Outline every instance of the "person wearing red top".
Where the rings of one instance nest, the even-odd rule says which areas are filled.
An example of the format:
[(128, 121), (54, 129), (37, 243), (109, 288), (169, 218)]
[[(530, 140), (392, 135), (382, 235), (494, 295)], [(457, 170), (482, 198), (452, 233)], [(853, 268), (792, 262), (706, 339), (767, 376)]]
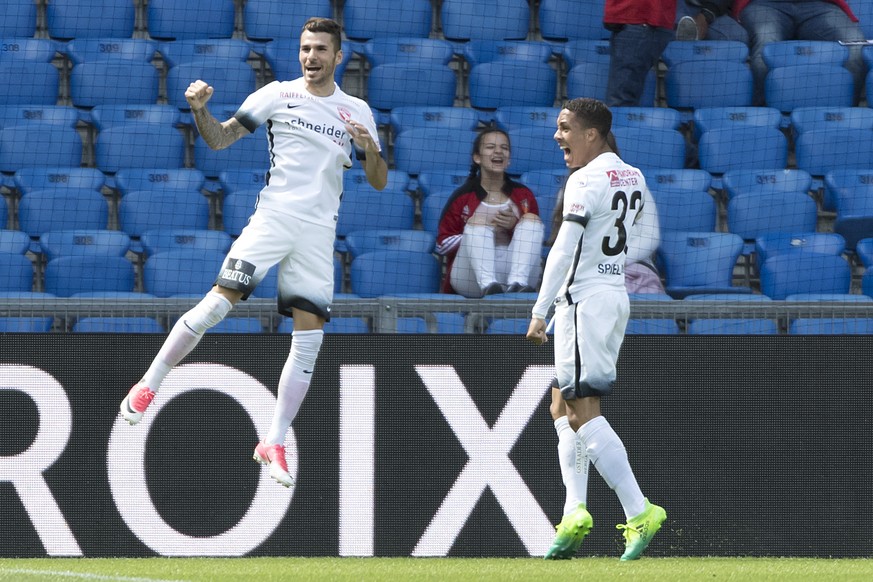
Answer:
[[(763, 58), (763, 47), (768, 43), (790, 40), (831, 41), (863, 41), (866, 37), (858, 24), (858, 20), (844, 0), (812, 0), (798, 1), (776, 0), (736, 0), (732, 7), (732, 14), (745, 28), (749, 36), (750, 63), (754, 79), (754, 106), (766, 105), (765, 82), (768, 70)], [(860, 46), (849, 46), (849, 58), (844, 65), (853, 76), (855, 87), (855, 104), (857, 104), (864, 85), (866, 70)]]
[(502, 130), (490, 128), (478, 134), (473, 144), (471, 169), (467, 181), (452, 193), (443, 210), (439, 223), (436, 251), (447, 258), (447, 268), (442, 287), (444, 293), (456, 293), (472, 299), (501, 292), (533, 292), (538, 283), (541, 272), (541, 253), (544, 230), (536, 200), (530, 189), (510, 178), (506, 172), (511, 160), (510, 137)]
[(605, 0), (603, 25), (612, 32), (610, 43), (610, 62), (605, 101), (608, 106), (650, 106), (654, 104), (640, 102), (648, 73), (655, 66), (668, 43), (675, 38), (674, 25), (677, 6), (676, 0), (667, 0), (656, 2), (637, 0)]

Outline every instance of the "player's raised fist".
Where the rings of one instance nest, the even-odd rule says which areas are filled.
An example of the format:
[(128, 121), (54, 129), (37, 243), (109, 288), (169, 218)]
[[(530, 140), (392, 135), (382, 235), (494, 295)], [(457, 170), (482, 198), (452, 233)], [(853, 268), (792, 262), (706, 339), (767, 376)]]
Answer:
[(198, 80), (191, 83), (185, 92), (185, 98), (192, 110), (197, 110), (203, 108), (212, 96), (214, 89), (202, 80)]

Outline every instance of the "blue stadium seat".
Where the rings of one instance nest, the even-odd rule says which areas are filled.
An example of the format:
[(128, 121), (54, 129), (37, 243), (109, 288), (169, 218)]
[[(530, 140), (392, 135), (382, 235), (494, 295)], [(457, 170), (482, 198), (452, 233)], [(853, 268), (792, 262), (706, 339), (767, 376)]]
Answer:
[(206, 230), (209, 225), (209, 204), (207, 198), (198, 191), (162, 191), (142, 190), (128, 193), (120, 200), (118, 213), (120, 228), (133, 238), (138, 238), (148, 231), (158, 229), (185, 229)]
[(812, 187), (812, 178), (806, 170), (793, 169), (739, 168), (726, 172), (722, 177), (722, 186), (729, 199), (740, 194), (750, 194), (776, 192), (809, 192)]
[(440, 9), (441, 22), (445, 38), (454, 41), (464, 41), (480, 39), (493, 40), (523, 40), (527, 38), (530, 26), (530, 8), (525, 0), (496, 0), (490, 3), (470, 2), (466, 0), (443, 0)]
[(189, 228), (161, 228), (144, 231), (141, 236), (141, 243), (146, 255), (150, 256), (162, 252), (177, 250), (205, 250), (226, 253), (230, 248), (232, 241), (231, 237), (224, 231), (208, 230), (201, 230)]
[(386, 112), (398, 106), (439, 106), (450, 107), (454, 104), (457, 82), (455, 71), (446, 66), (439, 65), (435, 66), (403, 63), (390, 63), (374, 67), (370, 70), (367, 82), (369, 104), (372, 108)]
[(72, 332), (77, 333), (165, 333), (165, 329), (157, 320), (147, 317), (84, 317), (79, 319), (72, 325)]
[[(469, 98), (472, 107), (486, 110), (509, 106), (528, 106), (551, 107), (555, 104), (557, 85), (557, 73), (548, 63), (504, 59), (473, 66), (469, 74)], [(525, 79), (524, 83), (519, 84), (518, 79)]]
[(629, 319), (625, 331), (625, 335), (678, 335), (680, 332), (677, 322), (672, 319), (668, 319), (646, 318), (647, 319)]
[[(369, 183), (365, 171), (361, 168), (352, 168), (344, 172), (343, 177), (343, 191), (355, 190), (376, 191)], [(387, 175), (387, 183), (383, 190), (392, 191), (408, 191), (410, 186), (410, 176), (404, 172), (399, 170), (389, 169)]]
[(440, 128), (470, 130), (476, 129), (479, 123), (479, 113), (473, 109), (466, 107), (420, 106), (402, 106), (393, 108), (389, 115), (389, 122), (395, 135), (412, 128)]
[[(0, 62), (40, 62), (49, 63), (53, 61), (60, 49), (58, 42), (41, 38), (25, 38), (5, 36), (0, 35)], [(2, 24), (0, 24), (0, 30), (2, 30)]]
[[(511, 161), (508, 171), (514, 175), (520, 175), (528, 171), (550, 169), (566, 169), (563, 154), (554, 139), (555, 128), (542, 126), (527, 126), (513, 129), (508, 132), (512, 146)], [(469, 157), (465, 166), (469, 167)], [(468, 145), (467, 152), (471, 151)]]
[(368, 252), (393, 250), (429, 253), (434, 252), (435, 240), (435, 234), (422, 230), (398, 229), (380, 229), (370, 230), (359, 230), (350, 232), (346, 237), (346, 246), (351, 259)]
[(270, 166), (270, 160), (266, 129), (262, 125), (253, 133), (242, 138), (229, 147), (222, 150), (212, 150), (198, 135), (194, 144), (194, 165), (208, 178), (216, 178), (224, 171), (235, 169), (250, 169), (261, 168), (265, 175)]
[(873, 235), (873, 184), (851, 187), (837, 187), (830, 190), (834, 199), (836, 210), (836, 217), (833, 224), (834, 231), (845, 238), (847, 249), (854, 250), (858, 241)]
[(216, 325), (208, 329), (206, 333), (264, 333), (263, 325), (259, 319), (255, 317), (227, 317)]
[(854, 83), (851, 73), (841, 65), (812, 64), (776, 67), (769, 70), (765, 82), (765, 99), (768, 106), (778, 109), (786, 115), (800, 107), (822, 106), (831, 107), (851, 107), (854, 99)]
[[(606, 99), (606, 91), (609, 69), (609, 60), (580, 61), (568, 71), (566, 79), (566, 90), (569, 98), (586, 97), (602, 100)], [(641, 106), (654, 106), (657, 89), (657, 73), (654, 68), (647, 75), (640, 101)]]
[[(299, 40), (296, 36), (288, 39), (283, 38), (271, 41), (261, 47), (256, 45), (251, 48), (256, 52), (261, 53), (273, 72), (275, 79), (281, 81), (295, 79), (301, 75), (300, 62), (295, 58), (290, 58), (291, 55), (296, 55), (299, 50)], [(352, 44), (343, 40), (342, 45), (343, 57), (341, 63), (336, 67), (334, 77), (336, 82), (341, 85), (346, 68), (353, 55)]]
[(8, 105), (0, 110), (0, 128), (33, 123), (42, 123), (75, 128), (81, 118), (80, 112), (73, 107), (58, 105)]
[(666, 231), (691, 232), (695, 231), (704, 232), (714, 232), (716, 228), (717, 208), (716, 201), (708, 192), (670, 189), (659, 190), (649, 187), (656, 204), (661, 232)]
[(863, 238), (856, 243), (855, 248), (855, 252), (862, 265), (868, 270), (873, 264), (873, 238)]
[(603, 27), (604, 0), (594, 0), (583, 2), (575, 0), (540, 0), (538, 10), (538, 20), (541, 33), (543, 38), (551, 41), (566, 41), (576, 39), (589, 39), (598, 40), (610, 38), (610, 32)]
[(799, 251), (814, 253), (830, 254), (836, 256), (842, 255), (846, 248), (846, 240), (840, 235), (835, 233), (813, 232), (792, 233), (780, 232), (773, 232), (762, 234), (756, 238), (755, 247), (756, 256), (759, 264), (765, 262), (768, 258), (781, 254)]
[(770, 127), (745, 126), (741, 127), (716, 129), (702, 133), (699, 142), (699, 151), (700, 167), (712, 174), (719, 175), (731, 170), (749, 168), (785, 168), (787, 164), (788, 144), (785, 135), (777, 129)]
[(124, 168), (183, 168), (185, 161), (185, 141), (182, 132), (172, 125), (149, 123), (130, 122), (111, 126), (98, 132), (94, 149), (95, 153), (96, 166), (105, 173), (115, 173)]
[(371, 67), (393, 63), (405, 63), (410, 65), (431, 66), (446, 66), (454, 58), (455, 48), (449, 41), (439, 39), (416, 37), (378, 37), (360, 44), (361, 53)]
[(806, 170), (814, 177), (822, 177), (829, 171), (845, 169), (870, 169), (873, 165), (873, 142), (870, 138), (871, 132), (867, 130), (857, 129), (823, 129), (817, 130), (805, 131), (798, 136), (795, 143), (796, 167)]
[(754, 250), (754, 240), (760, 236), (773, 232), (789, 233), (796, 232), (815, 232), (817, 223), (817, 207), (814, 199), (805, 192), (753, 192), (735, 195), (729, 201), (727, 207), (727, 221), (728, 231), (742, 237), (746, 244), (743, 254), (750, 255)]
[(4, 4), (4, 16), (0, 21), (0, 38), (21, 38), (32, 37), (35, 35), (37, 26), (37, 4), (32, 0), (7, 0)]
[(683, 110), (693, 110), (703, 107), (727, 107), (748, 106), (752, 104), (753, 79), (751, 71), (746, 63), (725, 60), (689, 60), (679, 62), (668, 68), (665, 77), (665, 90), (668, 107)]
[(432, 6), (428, 0), (346, 0), (343, 4), (343, 20), (344, 32), (349, 39), (360, 41), (381, 37), (415, 37), (426, 38), (431, 34)]
[(70, 76), (70, 95), (74, 106), (86, 108), (104, 104), (153, 104), (157, 102), (159, 94), (159, 72), (151, 63), (128, 60), (119, 60), (115, 61), (104, 60), (100, 61), (88, 61), (74, 66)]
[(134, 265), (124, 257), (101, 255), (72, 255), (57, 257), (47, 263), (45, 269), (45, 291), (60, 297), (69, 297), (73, 294), (92, 291), (134, 291), (135, 283), (135, 274)]
[(43, 233), (39, 241), (40, 248), (47, 261), (63, 256), (78, 256), (91, 255), (124, 257), (130, 247), (130, 238), (125, 232), (100, 229), (76, 229), (74, 230), (54, 230)]
[(136, 4), (127, 0), (53, 0), (46, 3), (46, 24), (50, 37), (57, 39), (69, 39), (87, 37), (108, 37), (129, 38), (133, 35), (136, 17)]
[[(364, 319), (357, 317), (331, 317), (330, 321), (325, 324), (323, 329), (325, 334), (364, 334), (370, 332), (369, 325)], [(284, 318), (278, 326), (277, 333), (292, 333), (293, 329), (293, 318)]]
[(30, 123), (3, 128), (0, 132), (0, 171), (12, 173), (24, 168), (44, 166), (80, 166), (82, 161), (83, 144), (78, 133), (74, 128), (39, 122)]
[(155, 42), (146, 39), (136, 38), (97, 37), (93, 38), (76, 38), (66, 43), (63, 51), (75, 66), (86, 62), (105, 61), (132, 61), (146, 63), (151, 63), (159, 46)]
[(331, 0), (296, 0), (292, 3), (285, 0), (247, 0), (243, 8), (243, 26), (246, 36), (250, 40), (261, 41), (290, 38), (297, 39), (304, 23), (311, 17), (320, 17), (329, 18), (333, 16), (332, 4)]
[(805, 65), (831, 65), (842, 66), (849, 57), (849, 48), (832, 41), (796, 40), (783, 41), (767, 43), (762, 50), (762, 56), (767, 67), (771, 69), (788, 66)]
[[(30, 237), (24, 232), (17, 230), (9, 230), (5, 229), (0, 229), (0, 253), (25, 254), (30, 248)], [(0, 208), (0, 218), (5, 218), (5, 202)], [(0, 223), (5, 224), (5, 220), (0, 220)]]
[(463, 46), (463, 57), (470, 67), (483, 63), (506, 59), (516, 61), (528, 61), (542, 63), (548, 63), (553, 55), (553, 49), (549, 43), (538, 41), (518, 41), (477, 39), (465, 42)]
[(732, 285), (734, 268), (743, 249), (743, 239), (736, 234), (728, 233), (698, 232), (662, 232), (662, 240), (657, 253), (665, 275), (667, 292), (674, 298), (683, 298), (689, 295), (699, 293), (750, 293), (751, 289), (747, 287), (736, 287)]
[(800, 293), (849, 293), (851, 281), (851, 267), (844, 257), (820, 253), (808, 253), (801, 250), (769, 257), (760, 267), (761, 292), (775, 300), (785, 299), (789, 295)]
[(75, 167), (39, 167), (23, 168), (17, 171), (13, 177), (16, 190), (22, 195), (35, 190), (66, 187), (101, 191), (106, 179), (104, 174), (97, 168)]
[(663, 107), (626, 107), (611, 107), (613, 127), (643, 127), (659, 129), (679, 130), (682, 123), (682, 118), (679, 111)]
[(466, 327), (466, 318), (464, 314), (460, 313), (438, 313), (433, 314), (436, 321), (436, 332), (440, 334), (460, 334), (465, 333)]
[(108, 203), (102, 194), (93, 190), (66, 187), (32, 191), (23, 196), (19, 202), (18, 213), (20, 229), (35, 239), (50, 231), (79, 229), (98, 230), (106, 229), (108, 224)]
[(0, 317), (0, 333), (46, 333), (52, 330), (53, 324), (53, 317)]
[(431, 192), (422, 202), (421, 209), (421, 217), (423, 229), (436, 235), (438, 231), (439, 221), (443, 210), (453, 190), (440, 190)]
[(415, 213), (415, 203), (406, 191), (381, 191), (352, 190), (344, 192), (336, 228), (337, 239), (336, 248), (343, 253), (345, 249), (344, 238), (352, 232), (371, 229), (412, 229), (414, 225)]
[(255, 209), (256, 201), (260, 191), (259, 189), (253, 189), (249, 190), (236, 190), (232, 193), (224, 196), (222, 208), (222, 219), (224, 230), (233, 237), (237, 237), (248, 222)]
[[(275, 299), (278, 295), (278, 283), (277, 266), (273, 265), (268, 271), (252, 293), (252, 297)], [(335, 267), (339, 260), (335, 258)], [(340, 292), (335, 289), (335, 293)], [(334, 273), (336, 276), (336, 268)]]
[[(751, 318), (714, 318), (712, 319), (695, 319), (690, 321), (687, 327), (687, 333), (693, 335), (777, 335), (779, 331), (777, 322), (771, 319)], [(688, 296), (685, 300), (722, 301), (771, 302), (770, 298), (764, 295), (756, 294), (701, 294)]]
[(629, 164), (645, 171), (658, 168), (672, 168), (679, 169), (685, 167), (685, 138), (679, 131), (670, 129), (662, 129), (647, 127), (637, 127), (619, 126), (612, 129), (623, 160)]
[(429, 333), (428, 324), (424, 317), (398, 317), (396, 321), (396, 332), (403, 334), (420, 334)]
[(199, 191), (205, 186), (205, 176), (199, 170), (191, 168), (123, 168), (118, 171), (114, 177), (115, 187), (123, 196), (130, 192), (141, 190), (176, 190)]
[[(225, 62), (229, 61), (246, 62), (251, 54), (252, 44), (239, 39), (225, 38), (188, 38), (159, 44), (159, 51), (165, 62), (168, 69), (180, 65), (201, 62)], [(295, 35), (295, 48), (299, 50), (299, 41)]]
[(545, 106), (523, 106), (502, 106), (497, 108), (492, 115), (492, 119), (497, 126), (507, 131), (511, 129), (532, 125), (546, 127), (555, 130), (557, 118), (561, 110), (561, 107)]
[[(400, 133), (396, 138), (394, 146), (394, 156), (395, 168), (413, 176), (426, 172), (456, 171), (460, 169), (469, 169), (471, 162), (471, 148), (476, 135), (474, 131), (468, 131), (437, 128), (415, 128)], [(513, 151), (513, 166), (517, 160), (515, 151)], [(555, 151), (561, 151), (555, 146)]]
[(89, 112), (90, 122), (99, 132), (117, 125), (131, 123), (137, 124), (146, 123), (162, 124), (166, 126), (174, 126), (180, 122), (180, 112), (173, 106), (162, 104), (140, 104), (124, 103), (114, 104), (109, 103), (98, 105)]
[(782, 123), (782, 115), (778, 109), (767, 107), (756, 107), (738, 106), (736, 107), (703, 107), (695, 109), (693, 114), (694, 132), (694, 139), (699, 140), (700, 136), (707, 131), (715, 129), (730, 129), (749, 126), (758, 127), (769, 127), (775, 129), (779, 129)]
[(0, 83), (0, 106), (17, 105), (54, 105), (58, 103), (60, 74), (58, 70), (53, 64), (48, 62), (0, 61), (0, 78), (7, 79), (16, 79), (14, 83)]
[(789, 325), (789, 335), (873, 335), (873, 318), (796, 318)]
[(0, 252), (0, 272), (4, 273), (0, 280), (0, 291), (5, 292), (28, 292), (33, 290), (34, 282), (34, 271), (33, 262), (22, 253)]
[(699, 192), (708, 192), (712, 183), (712, 177), (708, 172), (698, 169), (683, 168), (679, 169), (657, 168), (644, 171), (647, 185), (651, 190), (665, 191), (672, 190)]
[(425, 200), (432, 192), (452, 192), (463, 184), (469, 176), (469, 170), (466, 166), (452, 171), (423, 172), (417, 178), (416, 182), (420, 193)]
[(527, 333), (530, 323), (530, 318), (503, 318), (499, 319), (492, 319), (488, 325), (485, 333), (492, 335), (496, 334), (507, 335), (516, 335), (523, 336)]
[(565, 66), (568, 71), (577, 65), (585, 63), (596, 63), (607, 67), (611, 58), (610, 40), (575, 39), (563, 44), (560, 49), (560, 54)]
[[(182, 110), (188, 110), (189, 106), (184, 96), (185, 91), (193, 79), (202, 79), (214, 87), (216, 103), (230, 104), (235, 107), (242, 103), (257, 87), (256, 73), (248, 63), (231, 58), (217, 58), (180, 63), (168, 69), (166, 80), (167, 100), (169, 104)], [(218, 111), (217, 107), (213, 106), (213, 111)]]
[(824, 177), (824, 190), (822, 202), (822, 208), (828, 211), (835, 212), (836, 210), (838, 191), (842, 189), (857, 189), (868, 192), (873, 184), (873, 164), (871, 167), (866, 169), (840, 169), (828, 171)]
[(793, 110), (790, 117), (792, 131), (795, 136), (806, 131), (821, 129), (850, 129), (873, 130), (873, 109), (865, 107), (820, 107), (798, 107)]
[(747, 63), (749, 54), (747, 43), (738, 41), (714, 40), (703, 40), (699, 41), (670, 41), (660, 57), (668, 68), (672, 67), (679, 63), (693, 61), (699, 61), (714, 65), (713, 61), (724, 62)]
[(235, 5), (233, 0), (201, 0), (195, 4), (182, 2), (175, 0), (149, 0), (147, 6), (148, 31), (151, 38), (162, 40), (196, 39), (207, 38), (229, 38), (233, 35), (235, 20)]
[(401, 251), (376, 251), (360, 255), (351, 262), (351, 284), (352, 292), (362, 297), (375, 297), (397, 293), (432, 293), (438, 291), (440, 283), (440, 264), (434, 256), (428, 253)]
[(262, 168), (236, 168), (222, 171), (218, 177), (219, 184), (222, 192), (226, 195), (231, 194), (240, 190), (261, 190), (266, 184), (266, 171)]
[(211, 289), (224, 262), (224, 253), (213, 251), (191, 250), (180, 250), (159, 253), (148, 258), (143, 266), (143, 276), (144, 290), (158, 297), (167, 297), (188, 294), (205, 294)]

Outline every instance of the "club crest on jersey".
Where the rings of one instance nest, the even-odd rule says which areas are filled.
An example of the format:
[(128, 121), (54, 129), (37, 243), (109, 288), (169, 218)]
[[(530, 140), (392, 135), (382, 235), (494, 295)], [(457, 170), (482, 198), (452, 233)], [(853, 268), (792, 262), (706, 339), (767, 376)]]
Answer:
[(606, 173), (610, 183), (610, 187), (614, 188), (636, 186), (638, 182), (637, 177), (637, 172), (634, 170), (628, 169), (626, 170), (607, 170)]
[(351, 114), (346, 108), (342, 107), (337, 107), (337, 110), (340, 117), (344, 122), (348, 123), (351, 119)]

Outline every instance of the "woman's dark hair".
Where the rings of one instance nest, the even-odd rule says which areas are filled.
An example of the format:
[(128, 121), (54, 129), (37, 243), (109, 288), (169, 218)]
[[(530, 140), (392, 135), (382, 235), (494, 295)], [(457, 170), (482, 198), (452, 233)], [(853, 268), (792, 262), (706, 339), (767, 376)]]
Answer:
[[(471, 165), (467, 179), (452, 193), (443, 208), (440, 218), (441, 221), (447, 208), (449, 208), (456, 198), (463, 194), (474, 190), (481, 201), (487, 195), (481, 187), (481, 169), (479, 164), (475, 163), (472, 159), (478, 153), (485, 136), (495, 133), (501, 134), (505, 136), (510, 146), (511, 152), (511, 144), (509, 136), (507, 132), (494, 126), (489, 127), (479, 130), (471, 148)], [(504, 173), (504, 181), (500, 191), (509, 196), (515, 187), (516, 183), (510, 179), (509, 174)]]

